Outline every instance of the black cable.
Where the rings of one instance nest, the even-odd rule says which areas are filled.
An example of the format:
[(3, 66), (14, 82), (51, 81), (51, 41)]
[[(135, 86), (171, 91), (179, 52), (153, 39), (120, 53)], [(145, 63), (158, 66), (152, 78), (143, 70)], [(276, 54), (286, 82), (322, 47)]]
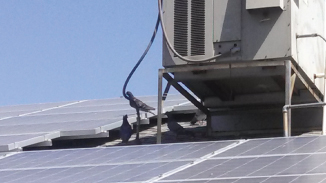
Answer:
[[(126, 96), (126, 88), (128, 84), (130, 79), (136, 70), (147, 54), (152, 44), (153, 43), (157, 33), (160, 22), (160, 17), (158, 16), (156, 23), (156, 24), (153, 34), (149, 43), (146, 49), (140, 58), (137, 63), (129, 74), (124, 84), (123, 89), (123, 95), (127, 100), (131, 101), (128, 96), (127, 94)], [(136, 104), (135, 106), (137, 106)]]

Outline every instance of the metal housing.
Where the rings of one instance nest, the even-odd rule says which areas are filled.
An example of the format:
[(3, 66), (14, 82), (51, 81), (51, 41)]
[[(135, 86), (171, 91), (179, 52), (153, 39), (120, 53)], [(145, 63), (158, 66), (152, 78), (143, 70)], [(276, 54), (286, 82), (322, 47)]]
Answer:
[[(312, 88), (318, 87), (319, 92), (323, 92), (323, 79), (314, 79), (314, 74), (323, 73), (325, 57), (324, 52), (325, 47), (322, 39), (318, 37), (297, 38), (298, 35), (315, 34), (324, 35), (324, 16), (325, 2), (321, 0), (290, 0), (285, 2), (281, 0), (205, 0), (203, 4), (196, 0), (190, 0), (176, 1), (164, 1), (164, 17), (168, 38), (174, 46), (177, 51), (187, 58), (196, 59), (208, 58), (221, 53), (219, 58), (203, 65), (227, 63), (248, 63), (258, 61), (278, 61), (291, 60), (295, 66), (308, 81)], [(200, 98), (212, 103), (208, 98), (215, 97), (222, 101), (232, 100), (238, 96), (244, 94), (272, 93), (284, 91), (284, 66), (275, 66), (271, 67), (259, 67), (251, 68), (247, 67), (212, 70), (201, 72), (174, 72), (174, 80), (182, 82), (187, 86)], [(196, 63), (188, 63), (179, 59), (168, 48), (163, 42), (163, 67), (172, 68), (184, 65), (196, 65)], [(296, 83), (296, 90), (306, 89), (302, 84)], [(193, 49), (205, 49), (199, 53)], [(198, 16), (205, 16), (200, 19), (194, 19)], [(213, 107), (219, 106), (215, 101)]]

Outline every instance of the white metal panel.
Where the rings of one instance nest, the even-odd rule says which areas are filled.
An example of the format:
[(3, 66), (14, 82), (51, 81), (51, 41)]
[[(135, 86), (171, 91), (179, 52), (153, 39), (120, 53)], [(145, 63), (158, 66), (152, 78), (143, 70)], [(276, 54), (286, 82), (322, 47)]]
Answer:
[(308, 0), (309, 3), (302, 2), (297, 4), (294, 0), (292, 0), (291, 8), (292, 10), (292, 18), (291, 25), (293, 25), (292, 32), (292, 52), (295, 57), (298, 64), (303, 69), (305, 73), (314, 83), (323, 94), (324, 92), (323, 86), (324, 80), (322, 79), (314, 79), (314, 74), (324, 73), (325, 63), (325, 42), (319, 37), (296, 38), (297, 35), (315, 34), (319, 34), (325, 37), (325, 0)]
[(230, 41), (241, 40), (241, 0), (215, 0), (213, 1), (214, 11), (214, 23), (213, 21), (214, 29), (214, 42), (219, 42)]
[(34, 137), (26, 139), (21, 141), (15, 142), (15, 148), (19, 148), (24, 147), (35, 144), (42, 142), (46, 141), (45, 140), (45, 135), (41, 135), (41, 136)]
[(256, 9), (265, 8), (278, 7), (282, 9), (285, 9), (284, 4), (284, 0), (246, 0), (246, 9)]
[(15, 149), (15, 144), (14, 143), (10, 143), (8, 144), (0, 145), (0, 152), (10, 151), (14, 149)]
[(61, 131), (60, 135), (61, 137), (68, 136), (75, 136), (90, 135), (94, 135), (100, 133), (101, 131), (100, 127), (92, 129), (87, 129), (73, 130), (65, 131)]

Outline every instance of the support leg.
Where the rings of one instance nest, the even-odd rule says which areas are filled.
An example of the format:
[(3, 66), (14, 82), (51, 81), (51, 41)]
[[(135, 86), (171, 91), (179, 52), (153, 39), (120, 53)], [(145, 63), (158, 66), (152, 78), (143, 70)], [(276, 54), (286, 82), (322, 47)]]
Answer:
[(283, 112), (283, 131), (284, 137), (289, 137), (288, 131), (289, 133), (288, 128), (288, 111), (286, 110), (284, 111)]
[[(292, 89), (291, 80), (291, 61), (285, 61), (285, 105), (291, 105), (291, 87)], [(288, 109), (287, 113), (284, 113), (284, 115), (287, 114), (287, 120), (283, 121), (286, 122), (288, 123), (286, 124), (284, 124), (288, 127), (287, 132), (288, 136), (291, 136), (291, 109)], [(286, 130), (285, 128), (284, 130)]]
[(158, 79), (158, 99), (157, 116), (157, 144), (161, 144), (161, 140), (162, 136), (161, 133), (162, 117), (162, 86), (163, 70), (161, 69), (159, 70)]
[[(322, 129), (322, 135), (326, 135), (326, 106), (323, 106), (323, 114)], [(326, 103), (326, 76), (325, 78), (326, 70), (326, 59), (324, 62), (324, 95), (323, 102)]]
[[(326, 106), (323, 106), (323, 114), (322, 129), (322, 135), (326, 135)], [(326, 103), (326, 85), (324, 82), (324, 103)], [(326, 81), (326, 80), (324, 81), (325, 83)]]

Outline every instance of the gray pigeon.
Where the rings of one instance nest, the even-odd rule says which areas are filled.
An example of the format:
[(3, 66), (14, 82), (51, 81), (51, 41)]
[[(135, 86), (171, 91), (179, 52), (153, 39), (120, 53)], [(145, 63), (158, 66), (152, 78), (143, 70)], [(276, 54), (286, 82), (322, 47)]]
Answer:
[(155, 108), (149, 106), (140, 100), (135, 97), (134, 96), (130, 91), (127, 91), (127, 94), (129, 98), (135, 102), (135, 103), (134, 105), (134, 103), (130, 101), (130, 106), (134, 108), (136, 108), (136, 107), (135, 104), (138, 106), (139, 110), (141, 111), (148, 112), (154, 115), (156, 115), (150, 110), (155, 110)]
[(170, 131), (176, 134), (176, 138), (177, 137), (180, 135), (185, 135), (193, 137), (195, 137), (195, 133), (191, 131), (189, 131), (185, 129), (179, 124), (177, 122), (174, 117), (173, 117), (171, 113), (170, 114), (169, 112), (165, 114), (168, 116), (168, 121), (167, 125)]
[(127, 143), (129, 140), (132, 134), (132, 130), (131, 126), (128, 121), (127, 119), (128, 117), (129, 116), (125, 115), (123, 117), (123, 122), (120, 128), (120, 138), (121, 138), (123, 143)]
[(204, 122), (202, 121), (206, 120), (207, 116), (206, 114), (201, 111), (202, 110), (197, 109), (197, 110), (194, 116), (191, 121), (192, 126), (193, 125), (199, 121)]

